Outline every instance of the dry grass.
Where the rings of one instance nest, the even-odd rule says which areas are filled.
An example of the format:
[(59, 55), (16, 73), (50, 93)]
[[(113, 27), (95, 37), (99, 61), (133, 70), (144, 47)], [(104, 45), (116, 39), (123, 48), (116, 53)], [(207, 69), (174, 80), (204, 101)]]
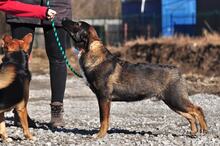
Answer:
[(155, 43), (167, 45), (174, 44), (176, 44), (178, 48), (179, 47), (190, 45), (192, 45), (200, 47), (204, 46), (208, 44), (216, 45), (220, 45), (220, 34), (216, 33), (208, 33), (204, 32), (202, 36), (198, 37), (193, 37), (181, 35), (176, 35), (172, 37), (168, 37), (152, 38), (146, 40), (144, 37), (141, 37), (134, 40), (129, 41), (124, 44), (124, 46), (132, 46), (136, 44), (148, 44)]

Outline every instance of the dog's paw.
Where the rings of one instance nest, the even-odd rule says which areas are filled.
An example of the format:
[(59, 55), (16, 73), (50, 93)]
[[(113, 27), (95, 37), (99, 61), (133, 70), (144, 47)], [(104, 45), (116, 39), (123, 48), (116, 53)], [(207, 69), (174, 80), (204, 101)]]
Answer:
[(4, 144), (5, 143), (9, 143), (13, 141), (13, 139), (11, 138), (7, 138), (9, 137), (3, 139)]
[(35, 141), (37, 139), (34, 135), (33, 137), (32, 134), (28, 133), (30, 134), (25, 134), (25, 138), (31, 141)]
[(33, 136), (32, 135), (32, 139), (29, 139), (33, 142), (35, 142), (37, 139), (37, 137)]
[(206, 129), (200, 129), (200, 133), (203, 135), (207, 134), (208, 132), (208, 130)]
[(100, 132), (92, 136), (94, 139), (100, 139), (105, 137), (106, 133), (102, 133)]

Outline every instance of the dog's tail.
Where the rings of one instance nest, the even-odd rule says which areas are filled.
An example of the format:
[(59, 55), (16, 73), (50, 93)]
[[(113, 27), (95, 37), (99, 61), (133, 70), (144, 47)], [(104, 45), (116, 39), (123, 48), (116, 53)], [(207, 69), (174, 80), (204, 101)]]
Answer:
[(16, 75), (16, 71), (15, 66), (10, 65), (10, 66), (5, 67), (5, 68), (0, 70), (0, 89), (6, 88), (8, 86), (15, 80)]

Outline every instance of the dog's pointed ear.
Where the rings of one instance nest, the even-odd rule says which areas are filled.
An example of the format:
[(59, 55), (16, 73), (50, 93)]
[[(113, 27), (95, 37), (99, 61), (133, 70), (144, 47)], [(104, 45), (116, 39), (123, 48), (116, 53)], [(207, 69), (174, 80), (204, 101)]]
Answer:
[(89, 27), (88, 32), (89, 32), (89, 36), (91, 41), (97, 41), (95, 40), (100, 41), (100, 39), (94, 27)]
[(29, 34), (25, 35), (23, 39), (22, 40), (21, 42), (20, 40), (20, 45), (22, 49), (26, 52), (28, 52), (29, 48), (30, 50), (30, 45), (33, 39), (33, 37), (32, 33), (27, 33)]
[(21, 50), (18, 48), (20, 48), (19, 45), (20, 47), (20, 42), (16, 39), (12, 39), (12, 40), (4, 44), (4, 50), (7, 51), (12, 52)]
[(9, 43), (11, 40), (12, 42), (12, 36), (7, 34), (3, 36), (3, 40), (2, 38), (4, 44)]
[(5, 35), (4, 35), (1, 41), (1, 47), (3, 47), (5, 51), (8, 51), (9, 49), (10, 48), (6, 47), (5, 46), (12, 41), (12, 36), (11, 36), (7, 34)]
[(24, 36), (23, 41), (26, 43), (31, 43), (33, 39), (33, 37), (32, 33), (28, 33), (28, 34)]

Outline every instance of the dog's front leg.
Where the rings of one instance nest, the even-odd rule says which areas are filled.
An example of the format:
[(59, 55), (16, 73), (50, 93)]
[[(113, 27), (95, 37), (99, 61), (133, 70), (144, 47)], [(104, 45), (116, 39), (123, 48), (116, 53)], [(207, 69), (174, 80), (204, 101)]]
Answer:
[(34, 140), (34, 139), (32, 135), (29, 130), (27, 115), (27, 111), (26, 104), (23, 100), (16, 108), (16, 110), (18, 114), (21, 124), (23, 129), (24, 135), (27, 139)]
[(105, 136), (109, 127), (109, 122), (110, 110), (111, 102), (109, 100), (105, 99), (98, 99), (99, 108), (100, 116), (100, 129), (96, 136), (96, 138), (101, 138)]
[(4, 116), (4, 112), (2, 113), (0, 113), (0, 135), (3, 141), (6, 142), (10, 141), (8, 138), (8, 137), (5, 125)]

